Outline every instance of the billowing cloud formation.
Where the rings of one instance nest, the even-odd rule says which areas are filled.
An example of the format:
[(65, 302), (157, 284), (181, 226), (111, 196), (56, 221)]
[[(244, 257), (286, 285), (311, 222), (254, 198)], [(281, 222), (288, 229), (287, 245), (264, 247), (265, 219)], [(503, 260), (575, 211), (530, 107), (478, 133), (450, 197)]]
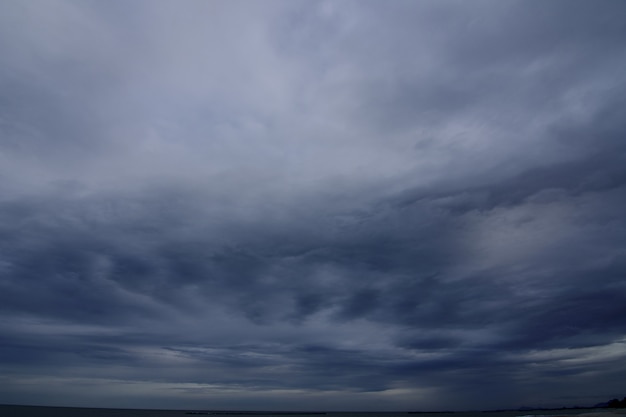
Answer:
[(620, 1), (428, 1), (360, 2), (48, 1), (2, 3), (0, 13), (0, 402), (7, 403), (153, 407), (257, 409), (455, 409), (590, 404), (623, 394), (626, 369), (626, 118), (625, 4)]

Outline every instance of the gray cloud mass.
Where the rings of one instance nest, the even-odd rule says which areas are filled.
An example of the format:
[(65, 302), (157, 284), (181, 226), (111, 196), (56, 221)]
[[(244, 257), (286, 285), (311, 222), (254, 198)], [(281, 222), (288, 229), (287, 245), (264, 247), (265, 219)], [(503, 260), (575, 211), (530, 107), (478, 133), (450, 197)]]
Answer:
[(626, 100), (626, 3), (619, 1), (274, 1), (111, 1), (29, 0), (0, 4), (0, 403), (159, 408), (390, 410), (451, 410), (592, 404), (625, 394), (626, 386), (626, 120), (623, 116)]

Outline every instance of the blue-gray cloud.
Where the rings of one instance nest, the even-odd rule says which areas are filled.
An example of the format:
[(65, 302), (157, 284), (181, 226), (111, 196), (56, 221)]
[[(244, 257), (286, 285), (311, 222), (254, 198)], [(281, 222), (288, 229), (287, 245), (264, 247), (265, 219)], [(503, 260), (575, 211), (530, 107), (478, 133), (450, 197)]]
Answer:
[(573, 395), (591, 404), (623, 394), (625, 337), (626, 159), (624, 108), (626, 63), (622, 2), (499, 2), (495, 1), (347, 2), (39, 2), (34, 0), (0, 6), (0, 217), (0, 402), (71, 405), (230, 408), (319, 408), (320, 400), (333, 409), (458, 409), (561, 404)]

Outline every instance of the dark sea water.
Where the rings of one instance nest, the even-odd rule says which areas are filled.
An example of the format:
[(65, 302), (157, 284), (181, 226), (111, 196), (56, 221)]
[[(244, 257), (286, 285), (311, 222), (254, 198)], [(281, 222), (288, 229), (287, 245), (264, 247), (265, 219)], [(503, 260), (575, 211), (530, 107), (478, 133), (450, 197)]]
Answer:
[(195, 417), (205, 416), (220, 417), (520, 417), (561, 416), (609, 410), (592, 410), (588, 409), (574, 410), (548, 410), (514, 411), (464, 412), (439, 412), (435, 413), (423, 412), (416, 413), (400, 412), (326, 412), (315, 413), (299, 412), (247, 412), (228, 411), (184, 410), (158, 410), (124, 409), (80, 408), (32, 406), (0, 405), (0, 417)]

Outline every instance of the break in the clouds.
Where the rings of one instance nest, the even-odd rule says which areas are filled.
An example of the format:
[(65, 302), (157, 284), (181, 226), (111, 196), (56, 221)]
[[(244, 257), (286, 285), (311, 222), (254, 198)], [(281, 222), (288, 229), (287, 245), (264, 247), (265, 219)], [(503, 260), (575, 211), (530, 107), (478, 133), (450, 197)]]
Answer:
[(230, 409), (432, 410), (591, 404), (624, 394), (626, 387), (626, 29), (623, 1), (120, 1), (25, 0), (0, 4), (0, 403)]

